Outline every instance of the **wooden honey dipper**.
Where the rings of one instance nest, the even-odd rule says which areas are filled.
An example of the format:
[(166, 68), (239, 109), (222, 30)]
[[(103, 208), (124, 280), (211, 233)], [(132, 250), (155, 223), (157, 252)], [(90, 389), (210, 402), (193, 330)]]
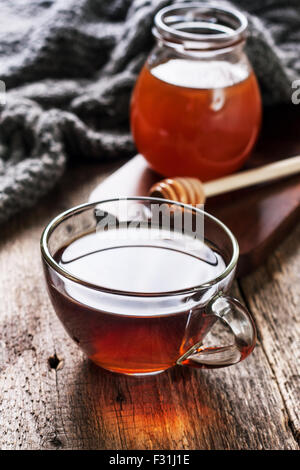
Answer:
[(215, 180), (203, 183), (198, 178), (190, 177), (180, 177), (168, 178), (156, 183), (150, 188), (149, 195), (153, 197), (159, 197), (193, 205), (204, 204), (207, 197), (214, 196), (253, 185), (278, 179), (295, 174), (300, 173), (300, 156), (297, 156), (262, 166), (258, 168), (237, 173)]

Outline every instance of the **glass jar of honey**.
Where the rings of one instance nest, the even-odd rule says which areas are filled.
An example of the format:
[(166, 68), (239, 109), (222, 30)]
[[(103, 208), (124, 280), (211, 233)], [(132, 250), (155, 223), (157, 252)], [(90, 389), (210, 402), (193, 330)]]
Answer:
[(235, 9), (196, 3), (168, 6), (155, 15), (153, 32), (157, 42), (141, 71), (134, 89), (131, 102), (131, 130), (138, 150), (146, 159), (151, 167), (163, 176), (197, 176), (203, 181), (214, 179), (233, 172), (242, 166), (248, 157), (257, 139), (261, 122), (261, 98), (257, 81), (244, 49), (246, 39), (247, 21), (246, 17)]

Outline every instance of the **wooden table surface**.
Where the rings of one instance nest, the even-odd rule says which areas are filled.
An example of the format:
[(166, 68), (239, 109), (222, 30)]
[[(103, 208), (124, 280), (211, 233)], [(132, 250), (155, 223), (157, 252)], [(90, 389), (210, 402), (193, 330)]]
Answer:
[(248, 305), (255, 319), (258, 331), (258, 343), (252, 355), (242, 363), (225, 369), (203, 371), (177, 367), (155, 377), (144, 379), (136, 379), (112, 374), (97, 367), (87, 360), (65, 332), (54, 312), (47, 295), (41, 267), (39, 241), (42, 229), (53, 216), (71, 206), (86, 201), (92, 188), (118, 167), (119, 163), (106, 165), (85, 165), (69, 170), (59, 186), (33, 209), (25, 212), (1, 228), (0, 247), (0, 449), (225, 449), (299, 449), (300, 427), (299, 387), (300, 241), (300, 224), (296, 227), (261, 268), (234, 285), (233, 293)]

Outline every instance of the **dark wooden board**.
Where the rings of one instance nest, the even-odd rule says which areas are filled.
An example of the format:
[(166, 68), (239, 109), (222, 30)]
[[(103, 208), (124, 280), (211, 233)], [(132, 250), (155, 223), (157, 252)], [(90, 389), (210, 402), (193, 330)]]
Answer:
[[(237, 275), (242, 276), (248, 273), (261, 264), (283, 238), (288, 234), (300, 215), (300, 174), (292, 177), (266, 185), (262, 185), (237, 191), (209, 199), (205, 205), (205, 209), (223, 221), (234, 233), (239, 243), (240, 249), (240, 257)], [(264, 116), (262, 130), (258, 143), (245, 168), (254, 168), (281, 159), (300, 154), (300, 106), (292, 105), (267, 109)], [(111, 197), (147, 195), (150, 186), (162, 177), (151, 170), (142, 156), (138, 155), (107, 179), (92, 192), (90, 200), (100, 200)]]

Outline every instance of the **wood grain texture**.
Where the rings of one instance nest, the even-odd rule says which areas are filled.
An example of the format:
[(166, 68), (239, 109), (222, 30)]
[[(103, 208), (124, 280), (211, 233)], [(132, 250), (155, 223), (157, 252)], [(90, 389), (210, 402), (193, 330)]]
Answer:
[(263, 339), (263, 346), (271, 368), (277, 381), (289, 415), (290, 424), (296, 438), (300, 443), (300, 408), (294, 405), (300, 400), (300, 323), (299, 318), (300, 312), (300, 224), (278, 248), (262, 267), (252, 276), (248, 276), (240, 281), (240, 286), (249, 307), (256, 319), (258, 328)]
[(98, 368), (86, 359), (65, 332), (54, 312), (47, 295), (42, 273), (39, 250), (39, 239), (43, 228), (53, 216), (68, 207), (86, 201), (92, 188), (116, 166), (81, 166), (69, 171), (57, 189), (34, 209), (23, 213), (1, 229), (0, 252), (0, 448), (9, 449), (300, 449), (297, 443), (299, 396), (296, 389), (298, 375), (296, 361), (297, 336), (296, 327), (300, 293), (296, 286), (299, 281), (299, 227), (273, 254), (264, 268), (248, 277), (241, 284), (242, 291), (235, 285), (235, 295), (245, 297), (253, 312), (259, 329), (259, 342), (253, 354), (244, 362), (234, 367), (212, 371), (199, 371), (176, 367), (154, 378), (138, 379), (114, 375)]

